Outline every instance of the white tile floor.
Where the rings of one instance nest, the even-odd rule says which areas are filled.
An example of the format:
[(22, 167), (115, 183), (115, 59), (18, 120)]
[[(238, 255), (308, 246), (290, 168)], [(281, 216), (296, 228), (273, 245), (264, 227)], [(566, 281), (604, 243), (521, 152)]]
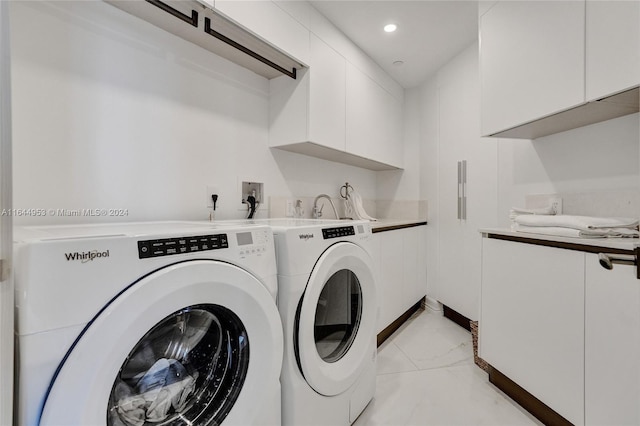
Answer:
[(456, 324), (443, 317), (441, 312), (426, 310), (416, 313), (378, 349), (378, 364), (377, 387), (374, 399), (356, 421), (353, 426), (376, 425), (506, 425), (512, 426), (527, 425), (541, 425), (538, 421), (499, 390), (488, 382), (488, 375), (474, 364), (471, 334)]

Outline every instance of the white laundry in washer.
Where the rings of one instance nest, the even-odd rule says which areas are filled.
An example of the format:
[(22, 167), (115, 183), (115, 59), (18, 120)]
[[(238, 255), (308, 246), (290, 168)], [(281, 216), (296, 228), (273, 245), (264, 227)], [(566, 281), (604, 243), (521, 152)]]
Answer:
[(277, 283), (272, 231), (266, 226), (220, 226), (187, 222), (157, 222), (124, 224), (16, 228), (15, 233), (15, 254), (17, 369), (17, 423), (21, 425), (121, 425), (168, 424), (279, 425), (281, 392), (279, 379), (283, 352), (282, 326), (275, 302)]
[(282, 374), (282, 425), (348, 425), (354, 422), (374, 396), (376, 375), (376, 323), (378, 307), (376, 292), (377, 285), (371, 253), (373, 242), (370, 223), (366, 221), (350, 221), (298, 219), (251, 220), (251, 223), (268, 224), (274, 232), (278, 270), (278, 305), (284, 328), (284, 356)]

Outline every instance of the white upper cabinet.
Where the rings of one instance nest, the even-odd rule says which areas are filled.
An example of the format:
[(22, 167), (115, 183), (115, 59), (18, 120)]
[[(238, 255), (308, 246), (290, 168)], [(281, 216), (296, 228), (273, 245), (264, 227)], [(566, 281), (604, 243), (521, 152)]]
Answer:
[(309, 90), (309, 115), (308, 120), (309, 140), (314, 141), (326, 146), (345, 151), (345, 121), (346, 61), (341, 55), (320, 39), (311, 33), (310, 43), (311, 51), (311, 70)]
[(310, 68), (299, 75), (297, 80), (292, 80), (283, 76), (270, 81), (270, 146), (299, 149), (317, 149), (328, 148), (335, 151), (324, 150), (326, 152), (345, 151), (345, 84), (346, 62), (344, 58), (311, 32), (310, 37)]
[(595, 1), (587, 0), (586, 6), (586, 100), (595, 100), (637, 86), (640, 82), (640, 1)]
[(296, 81), (284, 76), (270, 80), (270, 123), (269, 140), (272, 147), (374, 170), (388, 170), (401, 168), (403, 156), (402, 121), (402, 103), (375, 81), (359, 70), (328, 44), (314, 34), (310, 32), (310, 47), (309, 68), (300, 72)]
[(639, 108), (638, 86), (640, 82), (640, 3), (636, 1), (618, 1), (588, 0), (578, 1), (563, 0), (559, 1), (499, 1), (492, 5), (486, 5), (480, 19), (482, 102), (482, 134), (488, 136), (533, 139), (638, 112)]
[[(270, 116), (269, 143), (271, 147), (373, 170), (393, 170), (401, 168), (404, 154), (402, 128), (403, 89), (349, 39), (307, 2), (284, 2), (273, 3), (310, 32), (307, 37), (309, 52), (306, 64), (310, 67), (299, 72), (297, 80), (275, 78), (270, 80)], [(234, 1), (215, 1), (216, 7), (221, 3), (237, 3)], [(236, 9), (248, 9), (241, 6), (233, 5)]]
[(308, 63), (309, 57), (309, 30), (274, 3), (270, 1), (215, 0), (214, 5), (216, 10), (252, 32), (274, 46), (304, 63)]
[(482, 101), (482, 135), (491, 135), (583, 103), (585, 99), (584, 91), (585, 79), (584, 62), (585, 5), (582, 1), (499, 1), (480, 18), (480, 58)]
[(368, 76), (351, 64), (347, 62), (346, 83), (346, 146), (348, 152), (373, 160), (401, 168), (403, 161), (402, 106), (399, 100)]

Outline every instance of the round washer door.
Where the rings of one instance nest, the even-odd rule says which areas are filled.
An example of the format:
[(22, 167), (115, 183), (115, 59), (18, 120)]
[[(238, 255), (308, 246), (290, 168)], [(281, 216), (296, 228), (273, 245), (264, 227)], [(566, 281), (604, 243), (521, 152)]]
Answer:
[(88, 324), (59, 367), (45, 401), (40, 421), (42, 425), (82, 424), (90, 425), (197, 424), (248, 424), (256, 422), (255, 402), (264, 400), (265, 392), (279, 391), (279, 378), (283, 352), (282, 330), (278, 312), (272, 296), (257, 278), (236, 266), (212, 260), (199, 260), (180, 263), (163, 268), (139, 280), (119, 295)]
[(318, 260), (310, 276), (301, 302), (297, 327), (297, 354), (303, 376), (309, 385), (318, 393), (328, 396), (340, 394), (349, 388), (357, 379), (363, 368), (365, 358), (372, 356), (370, 349), (375, 337), (377, 306), (376, 289), (371, 258), (364, 249), (352, 243), (340, 242), (327, 249)]

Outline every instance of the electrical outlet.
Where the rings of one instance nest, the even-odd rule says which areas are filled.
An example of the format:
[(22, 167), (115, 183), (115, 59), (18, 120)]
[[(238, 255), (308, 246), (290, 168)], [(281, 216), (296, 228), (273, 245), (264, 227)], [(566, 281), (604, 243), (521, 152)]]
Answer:
[(220, 196), (219, 198), (220, 193), (218, 187), (213, 185), (210, 185), (206, 186), (206, 207), (212, 209), (213, 209), (213, 201), (212, 197), (213, 193), (218, 195), (218, 199), (216, 203), (216, 208), (219, 208), (220, 204)]
[(285, 215), (287, 217), (293, 217), (294, 215), (295, 210), (294, 209), (294, 204), (293, 200), (289, 199), (286, 200)]
[(554, 212), (554, 214), (558, 215), (562, 214), (563, 208), (562, 198), (558, 197), (553, 197), (549, 199), (549, 203), (552, 208)]

